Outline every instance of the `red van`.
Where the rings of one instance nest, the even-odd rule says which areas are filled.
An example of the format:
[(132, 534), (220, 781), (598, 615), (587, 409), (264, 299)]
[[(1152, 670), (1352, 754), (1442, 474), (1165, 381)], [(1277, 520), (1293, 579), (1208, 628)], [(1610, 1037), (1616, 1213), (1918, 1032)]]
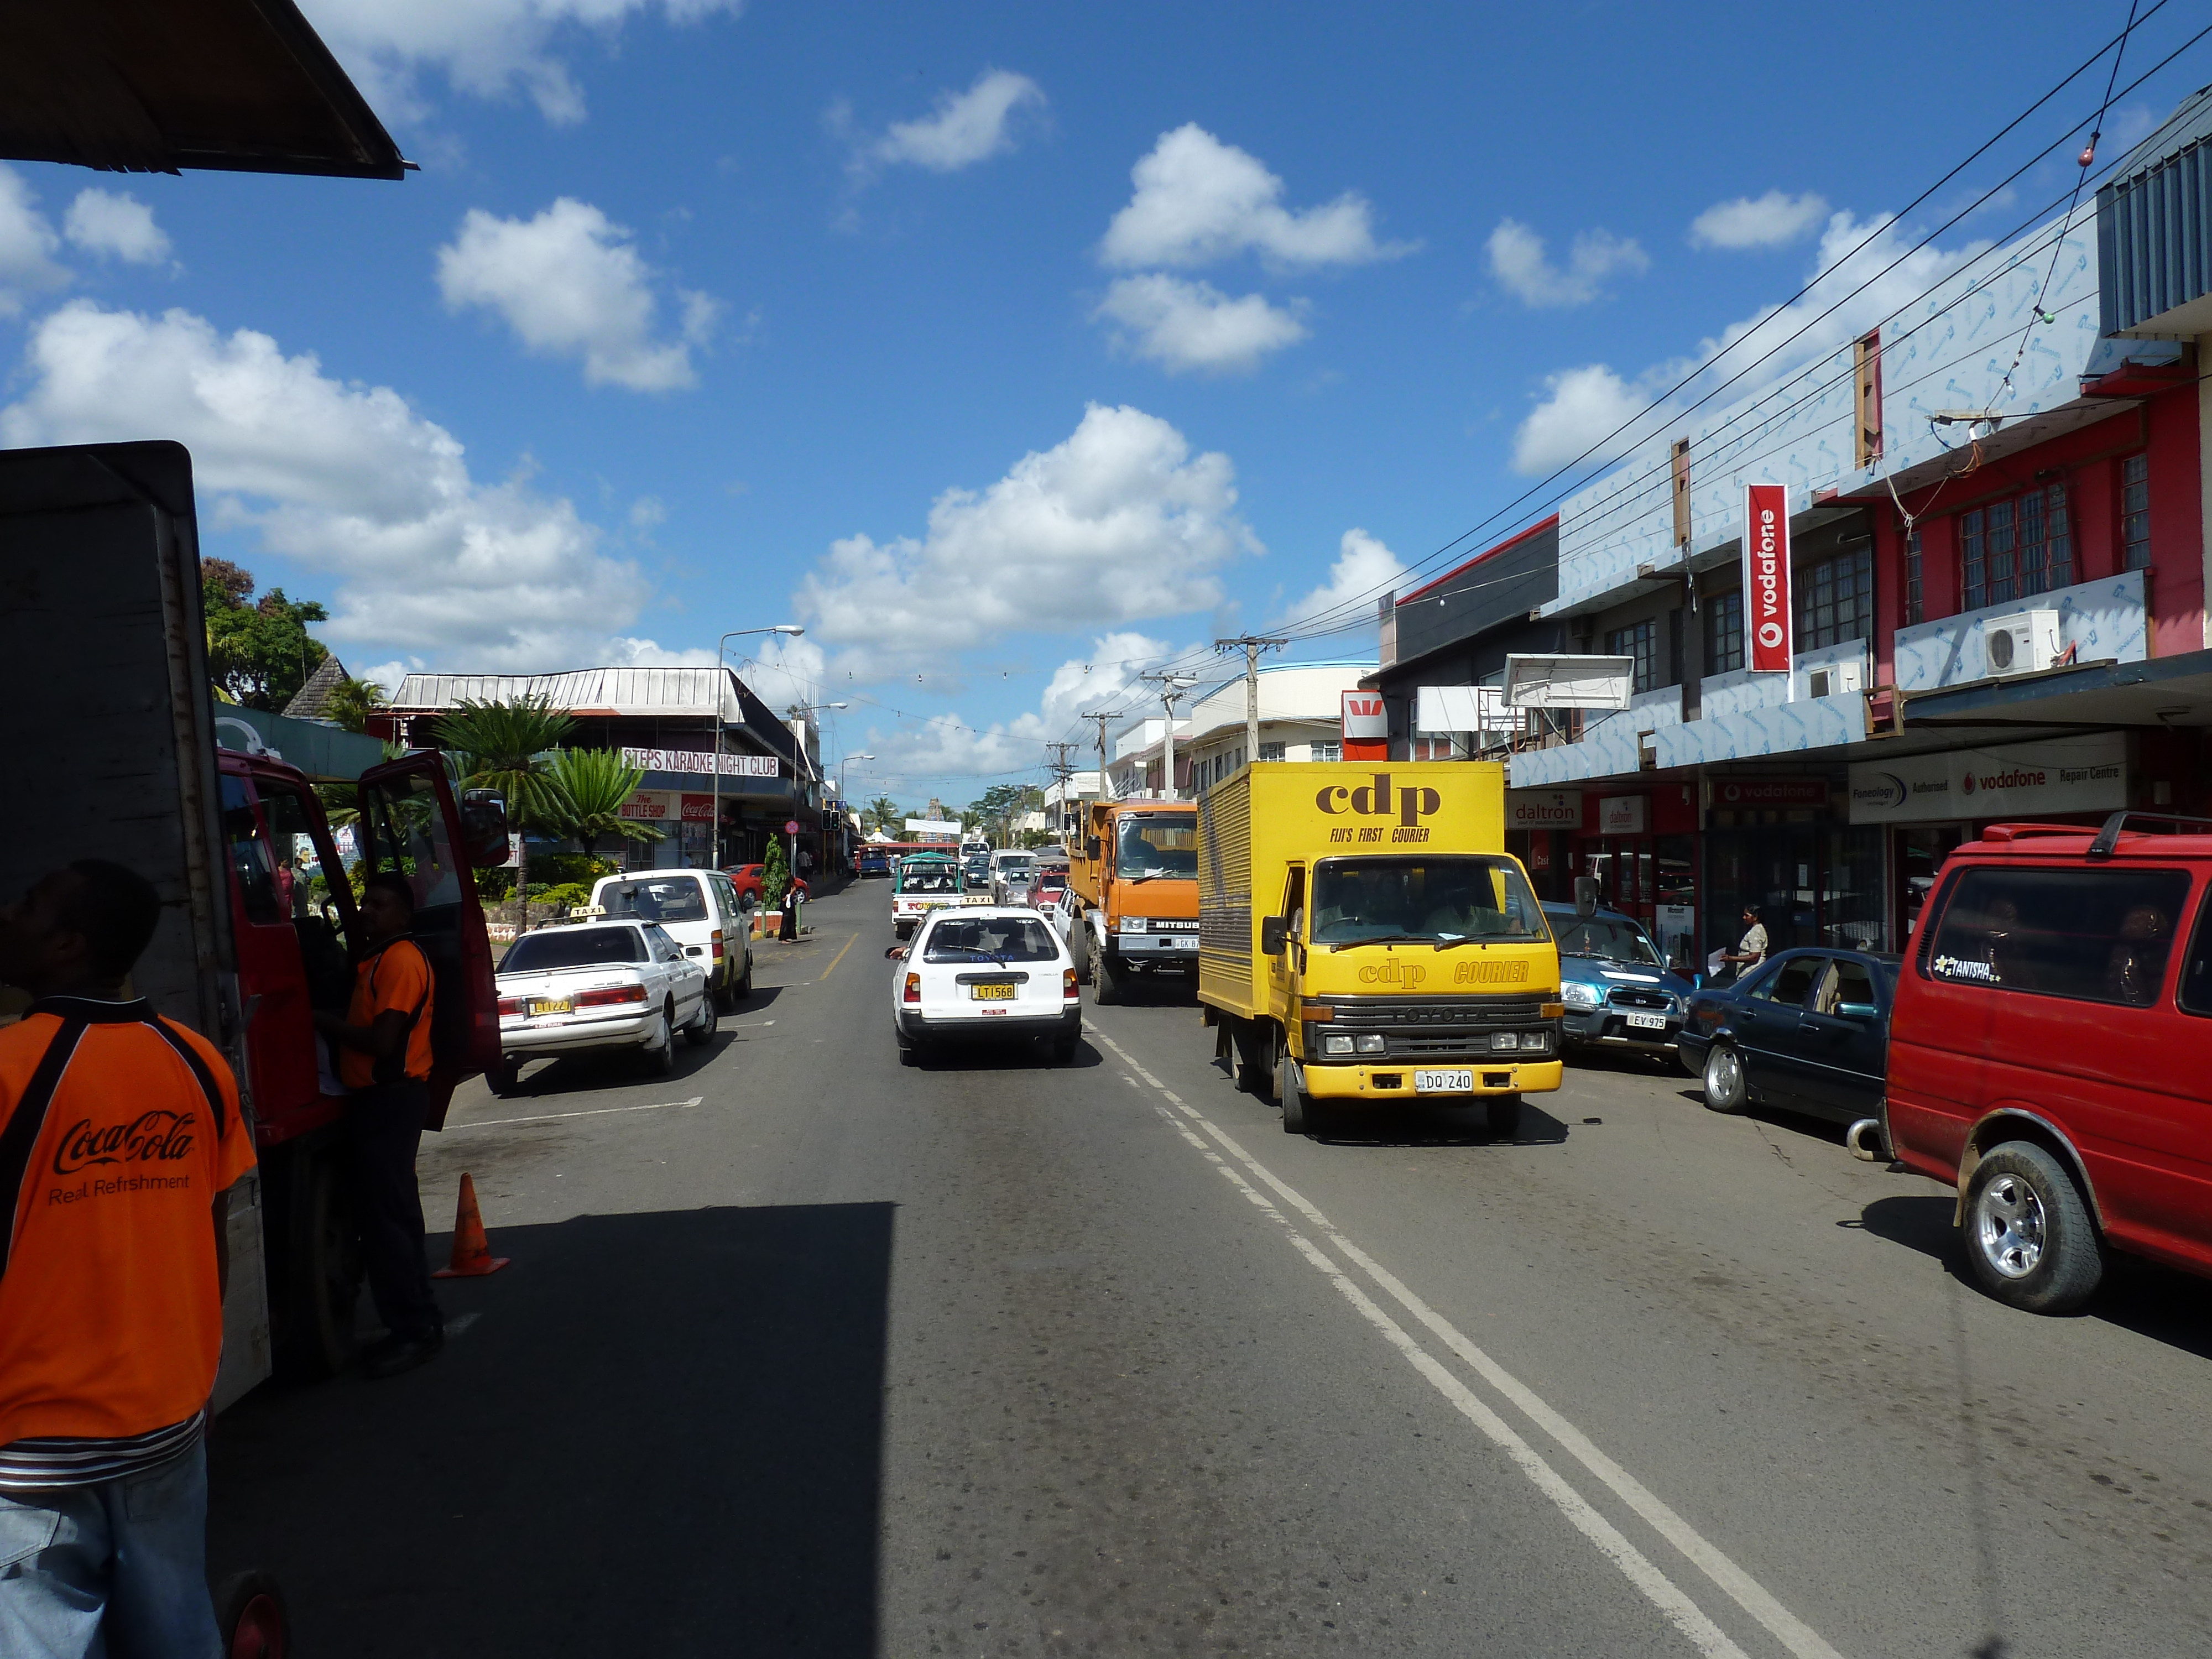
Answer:
[[(1978, 1279), (1995, 1297), (2030, 1311), (2059, 1312), (2081, 1304), (2099, 1285), (2107, 1249), (2123, 1249), (2212, 1276), (2212, 822), (2122, 812), (2094, 833), (2080, 826), (1996, 825), (1953, 854), (1920, 918), (1894, 996), (1881, 1130), (1895, 1158), (1916, 1172), (1958, 1186), (1966, 1256)], [(2130, 826), (2155, 823), (2185, 833), (2148, 833)]]

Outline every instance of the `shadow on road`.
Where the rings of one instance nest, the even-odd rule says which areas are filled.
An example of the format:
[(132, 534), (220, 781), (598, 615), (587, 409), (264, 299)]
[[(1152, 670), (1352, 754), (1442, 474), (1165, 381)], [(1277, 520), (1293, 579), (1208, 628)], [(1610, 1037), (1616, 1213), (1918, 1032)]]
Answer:
[(937, 1038), (919, 1051), (916, 1066), (926, 1072), (1079, 1070), (1094, 1068), (1103, 1063), (1101, 1056), (1088, 1041), (1079, 1042), (1074, 1057), (1064, 1063), (1053, 1060), (1045, 1039), (1002, 1040)]
[(1528, 1103), (1524, 1097), (1517, 1131), (1510, 1136), (1494, 1136), (1488, 1128), (1483, 1108), (1455, 1109), (1387, 1106), (1339, 1109), (1328, 1113), (1314, 1138), (1326, 1144), (1380, 1148), (1399, 1148), (1464, 1145), (1554, 1145), (1565, 1142), (1570, 1132), (1566, 1123)]
[(218, 1419), (210, 1435), (210, 1567), (215, 1578), (250, 1565), (276, 1573), (290, 1602), (299, 1650), (328, 1659), (471, 1659), (479, 1655), (872, 1655), (875, 1643), (886, 1305), (893, 1206), (853, 1204), (579, 1218), (554, 1225), (501, 1229), (496, 1244), (515, 1264), (494, 1278), (441, 1285), (447, 1316), (481, 1315), (432, 1365), (386, 1383), (346, 1379), (299, 1391), (265, 1389)]

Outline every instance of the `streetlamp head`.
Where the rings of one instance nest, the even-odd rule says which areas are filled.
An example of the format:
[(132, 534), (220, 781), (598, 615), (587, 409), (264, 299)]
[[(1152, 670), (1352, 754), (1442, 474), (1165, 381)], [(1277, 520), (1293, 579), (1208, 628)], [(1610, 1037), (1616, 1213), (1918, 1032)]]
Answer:
[(804, 626), (793, 624), (780, 624), (773, 626), (763, 631), (793, 637), (802, 636), (805, 631)]

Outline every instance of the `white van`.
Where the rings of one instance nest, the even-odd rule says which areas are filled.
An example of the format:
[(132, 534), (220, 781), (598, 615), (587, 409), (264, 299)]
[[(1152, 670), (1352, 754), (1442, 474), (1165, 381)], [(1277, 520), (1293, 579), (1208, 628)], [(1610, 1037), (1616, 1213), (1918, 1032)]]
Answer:
[[(991, 854), (989, 884), (993, 902), (999, 904), (1026, 902), (1030, 874), (1032, 867), (1034, 855), (1028, 850), (1000, 848)], [(1009, 878), (1020, 889), (1019, 896), (1010, 896)]]
[(753, 967), (750, 921), (729, 877), (718, 871), (663, 869), (600, 878), (594, 885), (591, 902), (611, 918), (628, 917), (658, 924), (682, 946), (684, 955), (704, 966), (718, 1009), (726, 1013), (751, 992)]

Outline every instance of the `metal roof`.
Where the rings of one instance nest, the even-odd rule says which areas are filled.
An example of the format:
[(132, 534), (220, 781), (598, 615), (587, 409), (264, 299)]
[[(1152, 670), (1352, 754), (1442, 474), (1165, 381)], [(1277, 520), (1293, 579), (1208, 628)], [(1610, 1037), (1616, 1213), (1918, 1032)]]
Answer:
[(2128, 154), (2097, 194), (2100, 330), (2106, 337), (2130, 331), (2194, 335), (2212, 319), (2206, 297), (2212, 290), (2212, 153), (2204, 142), (2212, 136), (2212, 86), (2186, 98), (2166, 121)]
[(464, 702), (506, 702), (526, 696), (545, 701), (555, 709), (580, 716), (619, 717), (690, 717), (711, 720), (719, 711), (725, 722), (744, 723), (737, 677), (730, 671), (708, 667), (605, 667), (544, 674), (417, 673), (406, 676), (391, 703), (392, 713), (404, 715), (453, 709)]
[(100, 170), (173, 173), (190, 168), (398, 179), (409, 167), (380, 120), (291, 0), (14, 0), (0, 7), (0, 158), (82, 165)]

